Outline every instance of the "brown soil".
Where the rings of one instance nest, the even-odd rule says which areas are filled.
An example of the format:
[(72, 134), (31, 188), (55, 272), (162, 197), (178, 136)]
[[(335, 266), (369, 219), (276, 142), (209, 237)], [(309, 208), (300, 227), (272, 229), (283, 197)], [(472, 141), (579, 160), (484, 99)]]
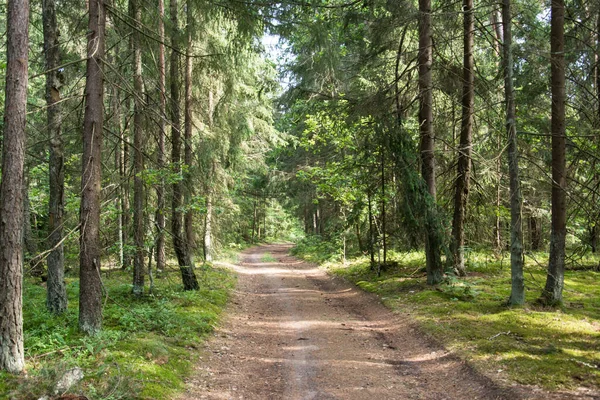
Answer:
[[(407, 315), (391, 313), (373, 296), (358, 290), (342, 280), (333, 278), (313, 265), (300, 261), (288, 255), (289, 245), (269, 245), (250, 249), (243, 254), (245, 260), (238, 266), (231, 266), (238, 274), (238, 285), (223, 325), (209, 342), (182, 399), (475, 399), (549, 399), (570, 398), (591, 399), (591, 395), (568, 393), (546, 393), (529, 388), (502, 385), (476, 372), (465, 362), (424, 337)], [(268, 261), (268, 253), (277, 261)]]

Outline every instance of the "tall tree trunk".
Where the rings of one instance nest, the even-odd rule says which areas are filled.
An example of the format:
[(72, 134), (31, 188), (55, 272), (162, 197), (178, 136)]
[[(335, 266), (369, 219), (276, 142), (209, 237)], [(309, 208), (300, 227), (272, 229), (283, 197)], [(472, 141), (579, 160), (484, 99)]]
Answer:
[(3, 140), (2, 167), (0, 189), (0, 369), (15, 373), (21, 372), (24, 367), (22, 300), (23, 254), (23, 193), (24, 175), (26, 112), (28, 77), (28, 27), (29, 5), (27, 0), (12, 0), (7, 3), (7, 56)]
[(562, 302), (562, 294), (564, 282), (566, 224), (566, 163), (565, 90), (564, 30), (564, 17), (565, 11), (564, 0), (552, 0), (551, 9), (551, 76), (552, 98), (552, 120), (551, 124), (552, 144), (552, 225), (549, 260), (546, 284), (542, 294), (542, 300), (545, 304), (554, 305)]
[(369, 228), (369, 248), (371, 268), (375, 268), (374, 242), (374, 228), (373, 224), (372, 201), (372, 197), (371, 193), (369, 189), (367, 189), (368, 210)]
[(49, 162), (49, 227), (48, 246), (51, 250), (47, 257), (48, 269), (47, 292), (46, 306), (51, 313), (58, 314), (63, 313), (67, 308), (67, 298), (64, 280), (64, 249), (61, 242), (63, 234), (64, 197), (64, 146), (62, 136), (62, 120), (60, 103), (60, 89), (61, 85), (59, 67), (61, 58), (60, 56), (59, 37), (56, 16), (55, 0), (43, 0), (42, 7), (44, 42), (45, 65), (47, 72), (46, 77), (47, 128), (50, 141)]
[[(158, 24), (159, 40), (159, 94), (160, 98), (159, 107), (159, 116), (160, 120), (159, 125), (158, 152), (158, 166), (162, 172), (165, 167), (165, 147), (166, 125), (166, 88), (165, 47), (164, 43), (165, 39), (164, 16), (164, 0), (159, 0), (158, 4), (159, 8), (159, 19)], [(166, 262), (165, 259), (165, 203), (164, 194), (165, 190), (164, 179), (161, 173), (161, 178), (159, 183), (156, 188), (157, 196), (157, 200), (156, 223), (157, 227), (156, 252), (156, 266), (158, 271), (164, 271)]]
[[(170, 86), (171, 90), (171, 132), (172, 154), (171, 159), (175, 173), (181, 174), (181, 132), (180, 109), (179, 74), (180, 75), (178, 48), (179, 42), (178, 15), (178, 7), (177, 0), (171, 0), (170, 5), (171, 22), (173, 31), (171, 35), (171, 44), (173, 48), (171, 55), (171, 66), (170, 70), (171, 78)], [(183, 201), (182, 183), (177, 181), (172, 184), (173, 189), (172, 204), (172, 214), (171, 225), (174, 248), (182, 276), (184, 290), (197, 290), (199, 286), (194, 271), (193, 261), (190, 256), (182, 230), (182, 213), (181, 209)]]
[(514, 98), (513, 76), (512, 40), (511, 0), (503, 0), (502, 8), (503, 22), (503, 68), (505, 84), (506, 124), (508, 143), (508, 151), (511, 209), (511, 278), (512, 284), (510, 297), (508, 301), (510, 305), (522, 305), (525, 300), (523, 268), (523, 243), (522, 220), (522, 199), (518, 161), (519, 157), (516, 124), (516, 114)]
[(463, 0), (463, 76), (462, 99), (462, 112), (460, 142), (458, 150), (458, 160), (452, 234), (453, 238), (452, 245), (453, 267), (459, 276), (465, 276), (466, 272), (464, 256), (465, 237), (464, 224), (468, 202), (468, 198), (470, 182), (472, 141), (472, 134), (474, 99), (474, 65), (473, 52), (474, 30), (473, 0)]
[[(257, 219), (257, 202), (255, 198), (253, 205), (253, 213), (252, 234), (252, 241), (254, 244), (255, 238), (256, 227)], [(307, 209), (308, 208), (304, 207), (304, 221), (305, 233), (309, 234), (308, 233), (307, 225), (306, 220)]]
[(386, 203), (385, 194), (386, 196), (385, 187), (385, 148), (382, 144), (381, 149), (381, 161), (380, 165), (381, 171), (381, 182), (382, 200), (381, 204), (382, 220), (382, 236), (383, 258), (383, 265), (385, 266), (387, 262), (387, 253), (386, 230)]
[[(495, 191), (496, 197), (495, 202), (494, 233), (494, 250), (498, 253), (502, 252), (501, 235), (500, 206), (501, 204), (501, 190), (502, 172), (501, 167), (502, 161), (499, 155), (496, 159), (496, 174)], [(491, 21), (493, 28), (495, 37), (494, 46), (496, 52), (501, 59), (504, 59), (503, 48), (501, 48), (503, 41), (503, 29), (501, 11), (494, 9), (491, 14)], [(496, 148), (500, 156), (502, 146), (502, 134), (498, 133)], [(498, 62), (496, 66), (500, 66)]]
[[(115, 159), (114, 164), (119, 176), (117, 191), (117, 195), (115, 199), (115, 206), (117, 210), (117, 215), (119, 251), (119, 267), (123, 269), (124, 261), (124, 250), (123, 213), (123, 190), (122, 157), (123, 139), (121, 125), (121, 114), (120, 93), (119, 89), (115, 84), (112, 88), (112, 99), (111, 97), (113, 131), (117, 133), (118, 137), (115, 152)], [(118, 59), (119, 50), (119, 46), (114, 46), (114, 52), (115, 54), (111, 62), (115, 63)]]
[[(144, 209), (143, 205), (144, 201), (144, 186), (141, 174), (143, 171), (143, 156), (142, 152), (143, 140), (143, 128), (142, 124), (143, 102), (142, 62), (141, 45), (141, 35), (137, 29), (135, 29), (132, 37), (134, 61), (134, 75), (133, 79), (134, 93), (134, 116), (133, 120), (134, 142), (134, 229), (134, 241), (135, 247), (133, 277), (133, 295), (138, 296), (143, 295), (145, 275), (144, 250)], [(130, 0), (133, 17), (136, 27), (141, 25), (142, 8), (138, 0)]]
[[(590, 243), (592, 253), (596, 253), (597, 249), (600, 219), (600, 211), (599, 209), (597, 192), (600, 188), (600, 175), (596, 172), (597, 164), (597, 159), (593, 157), (592, 164), (592, 169), (594, 176), (594, 190), (592, 194), (592, 213), (590, 233)], [(597, 14), (597, 22), (595, 38), (596, 53), (595, 58), (594, 83), (596, 87), (596, 104), (597, 108), (596, 119), (596, 144), (597, 148), (600, 148), (600, 8)]]
[(39, 276), (43, 275), (43, 264), (36, 259), (36, 255), (38, 254), (37, 233), (31, 227), (37, 225), (34, 217), (33, 221), (30, 207), (29, 190), (29, 184), (26, 170), (24, 170), (23, 199), (23, 239), (25, 250), (25, 254), (24, 261), (29, 263), (29, 267), (28, 271), (31, 276)]
[[(436, 193), (434, 147), (435, 139), (433, 129), (433, 110), (432, 77), (431, 73), (432, 65), (432, 42), (431, 19), (431, 0), (419, 0), (419, 50), (418, 54), (419, 72), (419, 120), (421, 141), (420, 148), (422, 163), (422, 175), (427, 187), (428, 192), (431, 198), (430, 213), (435, 214), (432, 209), (436, 207), (435, 203)], [(426, 257), (427, 279), (428, 284), (436, 284), (441, 282), (443, 276), (440, 255), (440, 241), (434, 219), (436, 215), (430, 215), (426, 224)]]
[(542, 241), (541, 222), (540, 218), (533, 215), (529, 217), (530, 226), (531, 246), (531, 250), (537, 251), (541, 249)]
[(359, 252), (362, 253), (364, 252), (364, 246), (362, 240), (360, 228), (360, 222), (357, 222), (353, 225), (355, 225), (355, 230)]
[(104, 56), (105, 36), (105, 6), (103, 0), (89, 0), (89, 13), (86, 76), (84, 125), (83, 134), (82, 181), (80, 213), (80, 285), (79, 308), (79, 327), (82, 332), (92, 335), (100, 331), (102, 323), (101, 283), (100, 270), (101, 252), (100, 231), (101, 157), (103, 122), (103, 100), (104, 96), (102, 62)]
[[(131, 254), (128, 248), (130, 241), (130, 234), (129, 236), (131, 222), (130, 205), (129, 166), (129, 145), (127, 138), (126, 130), (124, 127), (119, 129), (120, 143), (120, 153), (121, 151), (119, 170), (120, 177), (121, 211), (121, 241), (124, 249), (122, 269), (128, 268), (131, 264)], [(118, 125), (121, 125), (120, 120)]]
[(194, 215), (191, 205), (193, 194), (192, 176), (191, 171), (193, 161), (192, 154), (192, 73), (193, 66), (192, 49), (192, 39), (193, 19), (192, 4), (190, 0), (187, 0), (186, 7), (186, 15), (187, 19), (186, 28), (186, 37), (187, 41), (185, 61), (185, 88), (184, 101), (185, 105), (184, 120), (184, 162), (187, 168), (184, 177), (185, 204), (184, 225), (185, 238), (188, 256), (193, 264), (193, 255), (195, 247), (195, 239), (193, 223)]
[[(206, 200), (206, 213), (205, 220), (204, 239), (203, 243), (204, 251), (204, 257), (206, 262), (212, 261), (212, 198), (212, 194), (208, 192)], [(255, 206), (255, 217), (256, 219), (256, 204)], [(255, 223), (255, 219), (254, 219), (253, 223)]]

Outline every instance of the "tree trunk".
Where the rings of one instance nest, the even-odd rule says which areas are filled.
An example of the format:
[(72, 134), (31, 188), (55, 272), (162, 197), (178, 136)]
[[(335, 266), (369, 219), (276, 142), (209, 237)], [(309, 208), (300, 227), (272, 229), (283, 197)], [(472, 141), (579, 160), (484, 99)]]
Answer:
[(546, 284), (542, 294), (542, 302), (549, 305), (555, 305), (562, 302), (562, 293), (564, 282), (566, 223), (566, 165), (565, 90), (564, 30), (564, 17), (565, 11), (564, 0), (552, 0), (551, 9), (551, 77), (552, 99), (552, 120), (551, 124), (552, 144), (552, 225), (549, 260)]
[(533, 215), (529, 216), (530, 228), (531, 250), (536, 251), (541, 250), (542, 245), (542, 241), (541, 222), (539, 218)]
[(164, 271), (166, 262), (165, 259), (165, 237), (164, 233), (166, 225), (165, 222), (165, 203), (164, 194), (165, 188), (164, 179), (162, 176), (165, 166), (165, 147), (166, 125), (166, 92), (165, 53), (164, 2), (163, 0), (158, 0), (159, 12), (158, 30), (159, 34), (159, 94), (160, 98), (159, 107), (159, 116), (160, 120), (159, 125), (158, 152), (158, 166), (161, 171), (161, 176), (160, 181), (156, 188), (157, 194), (156, 229), (157, 227), (156, 252), (156, 266), (158, 271)]
[[(134, 110), (133, 126), (134, 136), (134, 205), (134, 241), (135, 247), (133, 277), (133, 287), (132, 291), (135, 296), (139, 296), (143, 295), (145, 276), (144, 249), (144, 235), (145, 231), (144, 224), (144, 184), (141, 175), (143, 171), (143, 156), (142, 152), (143, 140), (143, 128), (142, 124), (143, 102), (142, 62), (141, 45), (141, 35), (137, 29), (133, 31), (132, 41), (133, 45), (133, 64)], [(142, 8), (138, 0), (130, 0), (134, 23), (138, 28), (141, 24)]]
[(0, 190), (0, 369), (13, 373), (22, 372), (24, 365), (22, 298), (23, 254), (23, 199), (24, 167), (26, 136), (26, 110), (28, 79), (28, 27), (29, 5), (27, 0), (14, 0), (7, 3), (7, 54), (2, 163)]
[[(594, 208), (592, 211), (592, 217), (590, 233), (590, 241), (592, 253), (596, 253), (597, 250), (598, 236), (600, 220), (600, 210), (598, 210), (599, 206), (597, 201), (598, 197), (596, 192), (600, 187), (599, 175), (596, 171), (597, 165), (597, 159), (594, 157), (592, 170), (595, 176), (594, 183), (594, 191), (592, 194), (592, 203)], [(597, 104), (596, 125), (596, 144), (597, 148), (600, 148), (600, 10), (599, 8), (597, 18), (597, 23), (595, 39), (596, 40), (595, 69), (594, 74), (595, 80)]]
[(59, 42), (59, 37), (56, 16), (56, 8), (54, 0), (43, 0), (42, 5), (45, 62), (46, 74), (46, 84), (47, 122), (48, 136), (50, 140), (49, 159), (49, 227), (48, 245), (50, 252), (47, 259), (48, 269), (47, 292), (46, 306), (51, 313), (56, 314), (63, 313), (67, 308), (67, 298), (64, 280), (64, 248), (61, 242), (63, 234), (64, 196), (64, 146), (62, 136), (62, 121), (60, 101), (60, 73), (58, 69), (61, 60)]
[(458, 160), (452, 234), (453, 238), (452, 246), (453, 266), (458, 276), (465, 276), (466, 272), (464, 256), (465, 237), (464, 228), (470, 183), (473, 115), (474, 103), (474, 65), (473, 52), (474, 30), (473, 0), (463, 0), (463, 77), (462, 100), (462, 112), (460, 142), (458, 150)]
[[(421, 143), (420, 148), (422, 163), (422, 175), (431, 198), (430, 208), (435, 208), (436, 189), (435, 178), (434, 138), (433, 125), (433, 113), (432, 78), (431, 74), (432, 64), (431, 2), (431, 0), (419, 0), (419, 50), (418, 54), (419, 72), (419, 119)], [(441, 282), (443, 276), (440, 255), (440, 243), (433, 219), (436, 216), (431, 216), (426, 224), (426, 256), (427, 278), (428, 284), (436, 284)]]
[(382, 220), (382, 236), (383, 258), (383, 265), (385, 266), (387, 262), (387, 253), (386, 230), (386, 207), (385, 190), (385, 150), (384, 146), (381, 146), (381, 162), (380, 166), (381, 170), (381, 182), (382, 200), (381, 204)]
[[(257, 202), (255, 198), (253, 205), (253, 213), (252, 234), (252, 241), (254, 244), (255, 238), (256, 227), (257, 219)], [(306, 218), (307, 210), (305, 206), (304, 209), (304, 217), (305, 233), (309, 233), (308, 232), (306, 221)]]
[(525, 301), (523, 266), (523, 244), (522, 221), (522, 199), (518, 161), (519, 157), (516, 124), (516, 115), (513, 84), (513, 72), (511, 18), (511, 0), (503, 0), (502, 8), (503, 18), (503, 65), (505, 85), (506, 119), (506, 125), (508, 141), (508, 151), (511, 209), (511, 278), (512, 284), (510, 297), (508, 301), (510, 305), (522, 305)]
[(373, 224), (372, 201), (372, 197), (370, 192), (367, 188), (368, 211), (369, 227), (369, 248), (371, 268), (375, 267), (374, 243), (374, 229)]
[[(171, 22), (173, 31), (171, 35), (171, 44), (173, 48), (171, 55), (171, 66), (170, 70), (171, 78), (170, 86), (171, 90), (171, 132), (172, 154), (171, 160), (175, 173), (181, 174), (181, 133), (180, 108), (179, 76), (180, 72), (179, 63), (179, 56), (176, 50), (179, 44), (178, 19), (178, 9), (177, 0), (171, 0), (170, 5)], [(184, 290), (197, 290), (199, 286), (194, 271), (193, 261), (190, 256), (182, 230), (182, 213), (181, 209), (183, 201), (182, 183), (177, 181), (172, 184), (173, 191), (172, 202), (172, 214), (171, 225), (174, 248), (182, 276)]]
[(80, 270), (79, 329), (89, 335), (95, 334), (100, 331), (102, 323), (102, 314), (100, 264), (101, 259), (100, 226), (101, 164), (101, 157), (103, 122), (103, 73), (101, 65), (104, 56), (105, 34), (105, 6), (103, 0), (89, 0), (89, 13), (86, 76), (84, 125), (83, 134), (82, 179), (80, 214)]
[(187, 41), (187, 47), (185, 61), (185, 95), (184, 132), (184, 162), (187, 168), (184, 177), (185, 202), (184, 227), (186, 245), (190, 260), (193, 260), (193, 254), (195, 247), (195, 239), (193, 223), (193, 213), (191, 205), (193, 194), (193, 189), (191, 169), (193, 160), (192, 157), (192, 78), (193, 60), (191, 55), (192, 51), (192, 38), (193, 20), (192, 5), (190, 0), (188, 0), (186, 5), (187, 17), (186, 31)]
[(361, 236), (360, 227), (360, 223), (358, 222), (356, 223), (355, 224), (355, 231), (357, 239), (358, 249), (359, 247), (359, 252), (362, 253), (364, 252), (364, 247)]
[(128, 268), (131, 264), (131, 254), (128, 247), (130, 241), (129, 234), (131, 222), (130, 209), (130, 199), (129, 176), (128, 168), (129, 162), (129, 145), (127, 141), (126, 129), (120, 129), (120, 149), (121, 153), (119, 169), (120, 175), (121, 209), (121, 225), (122, 229), (121, 234), (121, 241), (124, 249), (123, 258), (122, 269)]
[(204, 257), (206, 262), (212, 261), (212, 197), (209, 192), (206, 199), (206, 213), (205, 220), (204, 239), (203, 243), (204, 251)]
[(32, 226), (36, 225), (35, 219), (32, 222), (32, 217), (30, 209), (29, 189), (29, 185), (27, 177), (27, 171), (24, 170), (23, 199), (23, 239), (25, 250), (25, 254), (24, 261), (28, 262), (29, 266), (28, 272), (32, 276), (39, 276), (43, 275), (43, 266), (40, 260), (36, 260), (36, 255), (38, 254), (37, 233), (33, 231)]
[[(493, 231), (494, 239), (494, 250), (498, 253), (502, 252), (501, 235), (500, 206), (501, 204), (501, 183), (502, 179), (501, 166), (502, 161), (500, 155), (496, 159), (496, 184), (495, 189), (496, 193), (495, 206), (494, 229)], [(497, 54), (503, 60), (505, 59), (502, 46), (503, 42), (503, 29), (501, 12), (496, 9), (493, 9), (491, 15), (491, 23), (493, 27), (495, 36), (494, 47)], [(502, 143), (502, 134), (499, 132), (497, 139), (497, 148), (498, 154), (501, 155)]]

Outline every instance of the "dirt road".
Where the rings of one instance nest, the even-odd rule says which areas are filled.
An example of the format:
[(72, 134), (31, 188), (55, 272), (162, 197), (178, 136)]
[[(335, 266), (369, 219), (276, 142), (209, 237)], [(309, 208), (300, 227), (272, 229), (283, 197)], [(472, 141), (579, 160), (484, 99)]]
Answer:
[(502, 388), (475, 372), (466, 364), (424, 338), (410, 321), (391, 313), (372, 296), (362, 292), (310, 265), (287, 255), (289, 245), (270, 245), (251, 249), (244, 254), (244, 262), (234, 267), (239, 277), (238, 286), (223, 326), (209, 342), (195, 374), (188, 382), (188, 390), (180, 399), (458, 399), (496, 399), (549, 398), (540, 393), (524, 395), (520, 390)]

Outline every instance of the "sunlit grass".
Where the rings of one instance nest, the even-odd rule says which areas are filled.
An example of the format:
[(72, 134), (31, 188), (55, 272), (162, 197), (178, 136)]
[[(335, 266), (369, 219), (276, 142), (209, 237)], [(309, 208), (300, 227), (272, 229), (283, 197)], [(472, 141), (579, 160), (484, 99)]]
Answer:
[[(322, 265), (332, 272), (351, 281), (364, 290), (378, 294), (385, 304), (398, 311), (409, 314), (417, 321), (425, 333), (471, 362), (489, 375), (507, 377), (518, 383), (538, 385), (548, 389), (571, 389), (582, 386), (600, 388), (600, 275), (597, 271), (580, 269), (567, 271), (565, 278), (564, 304), (557, 309), (543, 308), (535, 304), (545, 282), (546, 253), (527, 254), (525, 269), (527, 305), (523, 307), (512, 308), (505, 306), (510, 293), (510, 260), (507, 254), (497, 256), (492, 253), (470, 251), (467, 255), (468, 277), (461, 279), (453, 277), (435, 289), (426, 285), (424, 270), (425, 260), (422, 252), (392, 253), (390, 258), (398, 262), (398, 266), (383, 271), (379, 277), (371, 268), (367, 257), (354, 258), (345, 264), (330, 259)], [(581, 259), (578, 265), (598, 265), (597, 256)], [(316, 256), (312, 254), (311, 259), (327, 259), (322, 255)], [(300, 248), (299, 255), (305, 255)]]

